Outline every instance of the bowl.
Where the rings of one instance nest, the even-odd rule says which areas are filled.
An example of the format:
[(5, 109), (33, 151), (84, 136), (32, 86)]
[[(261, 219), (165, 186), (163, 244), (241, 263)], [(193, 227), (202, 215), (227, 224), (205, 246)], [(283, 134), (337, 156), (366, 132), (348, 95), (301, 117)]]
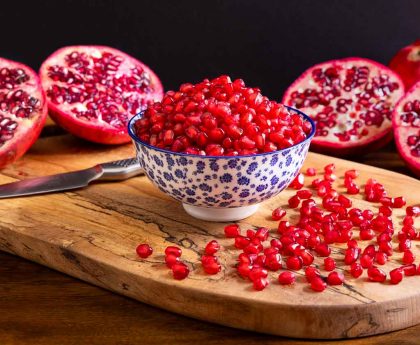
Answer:
[(291, 107), (286, 107), (292, 112), (297, 113), (311, 123), (313, 129), (305, 140), (291, 147), (273, 152), (250, 155), (236, 156), (204, 156), (174, 152), (155, 147), (140, 140), (134, 132), (134, 123), (144, 115), (140, 112), (129, 121), (128, 130), (135, 146), (137, 159), (148, 178), (162, 191), (182, 203), (185, 210), (188, 214), (196, 218), (209, 221), (235, 221), (246, 218), (256, 212), (260, 203), (277, 195), (288, 186), (298, 173), (306, 157), (310, 143), (315, 131), (315, 124), (307, 115)]

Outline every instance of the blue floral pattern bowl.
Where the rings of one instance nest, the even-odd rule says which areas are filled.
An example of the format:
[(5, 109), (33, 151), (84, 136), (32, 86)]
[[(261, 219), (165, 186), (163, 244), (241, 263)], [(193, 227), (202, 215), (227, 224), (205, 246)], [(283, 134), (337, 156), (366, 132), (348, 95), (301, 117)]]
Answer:
[(305, 140), (289, 148), (273, 152), (251, 155), (230, 157), (226, 156), (203, 156), (179, 153), (161, 149), (142, 142), (136, 135), (134, 131), (134, 123), (144, 115), (141, 113), (132, 118), (129, 124), (128, 131), (134, 143), (138, 160), (148, 178), (163, 192), (182, 202), (185, 210), (191, 215), (197, 218), (214, 221), (232, 221), (242, 219), (254, 213), (258, 209), (258, 204), (277, 195), (286, 188), (298, 173), (306, 157), (310, 143), (315, 131), (315, 124), (308, 116), (295, 109), (288, 107), (290, 111), (298, 113), (312, 124), (312, 131)]

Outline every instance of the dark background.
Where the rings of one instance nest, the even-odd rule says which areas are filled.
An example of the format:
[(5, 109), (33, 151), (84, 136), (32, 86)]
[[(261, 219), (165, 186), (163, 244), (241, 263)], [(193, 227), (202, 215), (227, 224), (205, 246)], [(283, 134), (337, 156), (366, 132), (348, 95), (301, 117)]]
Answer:
[(386, 64), (396, 51), (420, 37), (420, 0), (335, 0), (292, 0), (192, 1), (149, 0), (145, 1), (59, 1), (33, 1), (27, 4), (20, 1), (12, 1), (0, 6), (0, 22), (1, 36), (0, 55), (26, 63), (36, 69), (48, 55), (61, 46), (75, 44), (101, 44), (116, 47), (138, 58), (151, 67), (160, 77), (166, 89), (173, 89), (183, 82), (195, 82), (204, 78), (225, 74), (242, 78), (251, 86), (259, 86), (266, 95), (279, 100), (285, 88), (306, 68), (318, 62), (342, 57), (355, 56), (367, 57)]

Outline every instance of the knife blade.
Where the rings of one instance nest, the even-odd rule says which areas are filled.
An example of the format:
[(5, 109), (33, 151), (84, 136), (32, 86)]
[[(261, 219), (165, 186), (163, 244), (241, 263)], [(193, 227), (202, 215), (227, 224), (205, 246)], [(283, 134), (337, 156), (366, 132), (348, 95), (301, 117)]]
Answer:
[(40, 194), (69, 190), (86, 187), (91, 182), (95, 180), (104, 180), (113, 181), (124, 180), (138, 175), (143, 174), (143, 170), (135, 158), (130, 158), (99, 164), (87, 169), (71, 172), (34, 178), (0, 185), (0, 198), (7, 198)]

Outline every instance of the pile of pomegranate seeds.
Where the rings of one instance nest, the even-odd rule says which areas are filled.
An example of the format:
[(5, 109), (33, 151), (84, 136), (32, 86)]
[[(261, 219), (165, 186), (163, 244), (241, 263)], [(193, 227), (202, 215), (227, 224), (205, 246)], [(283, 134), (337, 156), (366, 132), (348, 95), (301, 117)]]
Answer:
[(269, 99), (261, 94), (259, 89), (246, 87), (242, 79), (238, 79), (232, 82), (228, 76), (221, 76), (211, 81), (207, 79), (197, 84), (183, 84), (178, 91), (168, 91), (161, 102), (154, 103), (144, 112), (144, 117), (135, 123), (136, 135), (144, 142), (162, 149), (190, 154), (218, 156), (231, 156), (255, 154), (280, 150), (294, 145), (305, 140), (312, 129), (311, 124), (296, 113), (291, 113), (282, 105)]
[[(272, 220), (278, 221), (277, 231), (278, 235), (271, 234), (268, 228), (263, 227), (242, 231), (237, 223), (224, 226), (225, 235), (239, 252), (237, 259), (236, 269), (239, 276), (251, 282), (254, 289), (260, 291), (268, 286), (274, 273), (279, 272), (276, 280), (279, 285), (293, 285), (296, 281), (296, 272), (302, 270), (311, 289), (316, 292), (322, 292), (329, 286), (338, 286), (344, 284), (347, 279), (357, 279), (366, 272), (366, 280), (381, 283), (389, 280), (391, 284), (398, 284), (407, 276), (420, 275), (420, 264), (415, 265), (416, 257), (411, 248), (414, 241), (420, 241), (420, 231), (414, 227), (416, 217), (420, 217), (420, 206), (415, 205), (407, 206), (400, 230), (396, 232), (395, 225), (392, 219), (393, 209), (405, 207), (406, 201), (404, 197), (390, 197), (384, 186), (374, 179), (369, 179), (365, 184), (363, 193), (366, 200), (377, 203), (378, 211), (355, 209), (350, 198), (334, 189), (335, 174), (335, 164), (325, 166), (323, 176), (314, 178), (310, 183), (310, 189), (304, 189), (304, 175), (299, 173), (289, 187), (295, 190), (295, 194), (289, 199), (289, 208), (298, 208), (300, 216), (294, 226), (286, 219), (287, 213), (285, 209), (279, 207), (272, 211)], [(212, 240), (205, 246), (201, 260), (204, 273), (211, 275), (219, 273), (222, 267), (216, 254), (222, 249), (217, 240)], [(165, 263), (172, 270), (175, 279), (184, 279), (189, 273), (188, 267), (180, 262), (181, 248), (170, 246), (165, 249)], [(345, 187), (355, 185), (359, 174), (355, 169), (345, 171), (344, 182)], [(400, 266), (388, 271), (384, 269), (395, 252), (399, 253)], [(136, 248), (140, 257), (148, 257), (153, 250), (145, 243)], [(331, 257), (332, 244), (340, 256), (337, 261)], [(315, 169), (308, 168), (306, 176), (316, 176)], [(323, 258), (323, 266), (315, 262), (315, 257)], [(312, 195), (320, 196), (321, 200), (318, 206)]]

